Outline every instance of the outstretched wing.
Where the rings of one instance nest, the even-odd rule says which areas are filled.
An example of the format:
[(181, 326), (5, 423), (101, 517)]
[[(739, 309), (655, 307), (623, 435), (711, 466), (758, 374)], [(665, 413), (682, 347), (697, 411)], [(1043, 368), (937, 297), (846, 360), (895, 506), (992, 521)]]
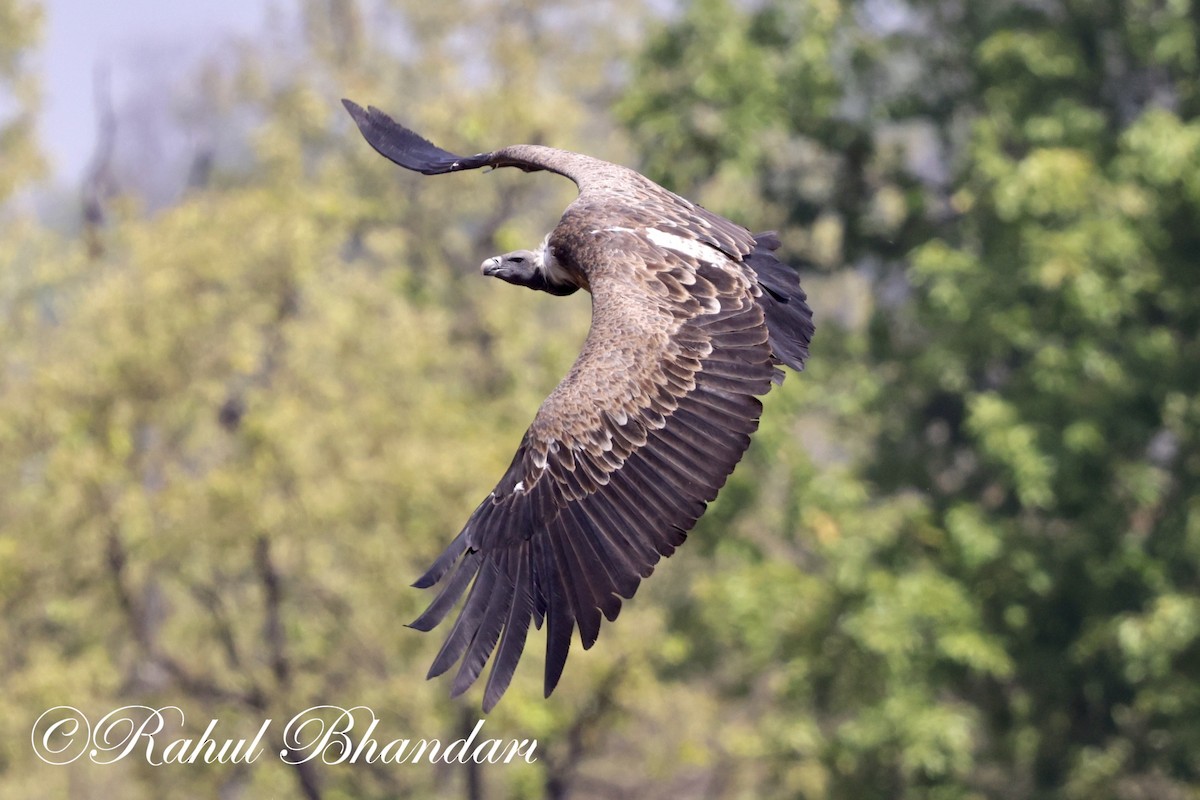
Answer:
[[(617, 226), (590, 231), (585, 224), (574, 229), (589, 242), (575, 242), (576, 250), (604, 255), (587, 266), (593, 295), (593, 325), (576, 364), (539, 410), (504, 478), (476, 510), (461, 533), (415, 585), (424, 588), (444, 581), (441, 591), (412, 627), (428, 631), (442, 621), (470, 585), (465, 602), (428, 675), (440, 675), (462, 659), (451, 692), (460, 695), (477, 679), (490, 656), (496, 653), (485, 690), (484, 709), (490, 711), (508, 686), (524, 647), (530, 622), (547, 624), (545, 692), (548, 697), (560, 678), (576, 626), (585, 650), (596, 641), (603, 616), (612, 621), (661, 558), (671, 555), (717, 493), (747, 447), (762, 410), (757, 396), (769, 391), (775, 368), (762, 306), (756, 301), (753, 281), (741, 264), (715, 247), (676, 237), (666, 242), (652, 230)], [(570, 210), (555, 234), (570, 228)]]
[(584, 155), (536, 145), (512, 145), (490, 152), (464, 156), (448, 152), (397, 122), (384, 112), (372, 106), (366, 109), (347, 99), (342, 99), (343, 104), (370, 145), (383, 156), (402, 167), (428, 175), (440, 174), (486, 167), (516, 167), (526, 171), (546, 170), (564, 175), (581, 185), (589, 169), (602, 173), (626, 169)]
[(347, 99), (343, 99), (343, 105), (351, 115), (363, 136), (374, 149), (386, 158), (403, 167), (428, 175), (480, 168), (491, 165), (492, 154), (479, 154), (469, 157), (456, 155), (440, 148), (414, 132), (396, 122), (384, 112), (372, 106), (366, 109)]

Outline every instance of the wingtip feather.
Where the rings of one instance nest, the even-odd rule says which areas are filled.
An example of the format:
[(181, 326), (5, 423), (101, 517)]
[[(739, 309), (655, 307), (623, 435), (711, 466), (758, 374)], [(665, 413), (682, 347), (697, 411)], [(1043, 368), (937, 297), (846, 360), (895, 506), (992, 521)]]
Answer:
[(400, 123), (378, 108), (369, 106), (364, 110), (359, 104), (343, 98), (343, 105), (352, 117), (364, 138), (381, 155), (402, 167), (428, 175), (482, 167), (488, 164), (488, 154), (465, 157), (446, 151)]

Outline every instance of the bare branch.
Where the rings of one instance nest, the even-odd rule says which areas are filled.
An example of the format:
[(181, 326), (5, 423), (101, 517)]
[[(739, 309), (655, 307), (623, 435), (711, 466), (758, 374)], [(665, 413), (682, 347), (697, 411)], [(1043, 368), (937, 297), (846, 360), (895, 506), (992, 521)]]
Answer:
[(265, 611), (264, 632), (272, 670), (279, 686), (286, 688), (290, 683), (291, 672), (289, 660), (286, 653), (286, 642), (281, 610), (283, 594), (281, 577), (272, 560), (269, 537), (260, 534), (255, 545), (255, 565), (264, 591)]
[(593, 695), (591, 701), (579, 714), (566, 733), (566, 753), (560, 756), (548, 753), (544, 761), (546, 766), (545, 797), (549, 800), (567, 800), (577, 781), (577, 772), (587, 753), (593, 748), (587, 740), (608, 724), (608, 718), (619, 709), (615, 696), (625, 669), (625, 659), (620, 659), (603, 679)]
[(100, 239), (100, 230), (105, 220), (105, 204), (117, 191), (112, 164), (116, 138), (117, 123), (111, 97), (111, 81), (108, 66), (98, 65), (94, 72), (94, 99), (97, 117), (97, 137), (95, 150), (81, 191), (84, 226), (90, 257), (95, 258), (103, 254), (103, 246)]

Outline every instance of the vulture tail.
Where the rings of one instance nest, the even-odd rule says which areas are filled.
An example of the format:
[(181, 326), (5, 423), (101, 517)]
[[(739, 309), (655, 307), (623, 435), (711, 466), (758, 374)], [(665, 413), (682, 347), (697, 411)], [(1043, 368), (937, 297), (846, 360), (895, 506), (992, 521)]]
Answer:
[(815, 328), (805, 292), (802, 288), (797, 271), (776, 258), (773, 253), (779, 246), (779, 239), (774, 232), (756, 234), (756, 248), (743, 261), (755, 272), (762, 291), (758, 301), (764, 312), (772, 354), (777, 361), (798, 371), (802, 371), (809, 354), (809, 345)]

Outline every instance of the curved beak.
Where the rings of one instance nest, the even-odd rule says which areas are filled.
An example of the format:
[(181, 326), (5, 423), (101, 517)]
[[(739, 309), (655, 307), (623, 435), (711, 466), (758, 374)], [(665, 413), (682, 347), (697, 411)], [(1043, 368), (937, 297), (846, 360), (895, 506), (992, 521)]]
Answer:
[(486, 276), (493, 276), (499, 271), (501, 262), (500, 257), (496, 256), (483, 261), (480, 268), (482, 274)]

